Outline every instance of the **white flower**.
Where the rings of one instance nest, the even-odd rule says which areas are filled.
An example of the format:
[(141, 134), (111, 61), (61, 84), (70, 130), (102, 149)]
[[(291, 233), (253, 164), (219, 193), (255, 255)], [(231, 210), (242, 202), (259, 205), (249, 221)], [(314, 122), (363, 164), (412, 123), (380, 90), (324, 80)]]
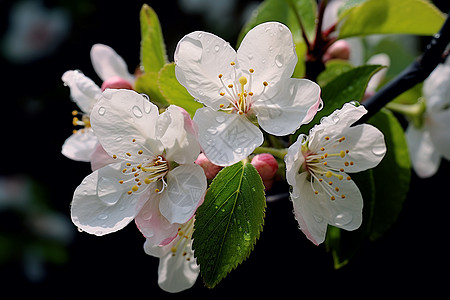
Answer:
[(319, 86), (309, 80), (291, 78), (297, 62), (297, 58), (291, 32), (284, 24), (274, 22), (257, 25), (244, 38), (237, 52), (224, 40), (212, 34), (200, 31), (191, 33), (182, 38), (178, 44), (174, 55), (176, 66), (175, 72), (178, 80), (194, 98), (207, 106), (197, 110), (194, 119), (199, 129), (198, 138), (203, 151), (212, 163), (222, 166), (230, 165), (246, 157), (263, 142), (263, 133), (253, 122), (256, 118), (260, 127), (270, 134), (280, 136), (290, 134), (313, 118), (322, 103)]
[(424, 178), (432, 176), (437, 172), (442, 157), (450, 161), (450, 63), (450, 59), (447, 59), (445, 64), (439, 65), (424, 82), (423, 89), (423, 93), (425, 100), (423, 104), (427, 107), (422, 118), (422, 126), (418, 126), (411, 123), (406, 130), (406, 136), (409, 148), (410, 155), (413, 167), (418, 176)]
[(82, 112), (73, 111), (74, 118), (73, 121), (74, 126), (82, 126), (83, 128), (74, 132), (64, 143), (62, 147), (62, 154), (73, 160), (89, 162), (99, 142), (92, 131), (89, 118), (92, 108), (99, 98), (102, 91), (106, 88), (127, 88), (131, 89), (134, 81), (133, 75), (129, 74), (127, 66), (125, 62), (111, 47), (101, 44), (95, 44), (91, 49), (90, 55), (93, 66), (98, 76), (103, 80), (102, 89), (81, 72), (77, 70), (70, 70), (65, 72), (62, 77), (64, 84), (70, 88), (70, 94), (72, 99), (78, 106)]
[(194, 219), (194, 217), (187, 222), (179, 226), (176, 235), (166, 243), (158, 245), (153, 243), (150, 239), (147, 239), (144, 245), (144, 249), (147, 254), (160, 258), (160, 261), (158, 271), (158, 285), (165, 291), (174, 293), (182, 291), (191, 287), (194, 285), (198, 276), (200, 269), (196, 262), (196, 261), (192, 247), (192, 238)]
[(159, 201), (159, 211), (171, 223), (183, 224), (192, 217), (206, 189), (206, 180), (202, 167), (193, 164), (200, 151), (192, 125), (179, 108), (170, 105), (164, 113), (159, 114), (158, 108), (145, 97), (131, 90), (119, 90), (107, 89), (91, 111), (92, 127), (105, 151), (117, 161), (95, 171), (84, 179), (82, 183), (75, 191), (71, 207), (72, 221), (81, 229), (91, 234), (102, 235), (119, 230), (132, 221), (148, 201)]
[(301, 229), (312, 242), (317, 245), (324, 241), (328, 224), (347, 230), (356, 230), (362, 222), (362, 214), (363, 200), (359, 189), (347, 173), (359, 172), (376, 166), (383, 159), (386, 149), (383, 135), (376, 127), (366, 124), (350, 126), (368, 111), (362, 106), (357, 107), (347, 102), (341, 109), (322, 119), (320, 124), (311, 129), (309, 136), (300, 135), (297, 141), (289, 147), (288, 153), (285, 157), (286, 167), (286, 179), (292, 187), (291, 198), (293, 202), (295, 216)]

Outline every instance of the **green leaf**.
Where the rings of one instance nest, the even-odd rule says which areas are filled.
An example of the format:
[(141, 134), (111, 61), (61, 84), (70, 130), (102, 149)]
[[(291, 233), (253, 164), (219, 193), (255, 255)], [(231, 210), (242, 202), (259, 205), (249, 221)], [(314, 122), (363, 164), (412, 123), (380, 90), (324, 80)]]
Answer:
[(374, 206), (370, 231), (370, 239), (375, 240), (382, 236), (391, 226), (397, 219), (401, 211), (409, 189), (411, 173), (411, 165), (408, 151), (408, 147), (403, 129), (397, 119), (390, 111), (383, 109), (372, 117), (368, 122), (378, 128), (384, 135), (387, 148), (387, 153), (379, 165), (373, 169), (376, 191), (376, 199)]
[(175, 76), (175, 63), (169, 63), (164, 66), (160, 71), (158, 77), (158, 86), (162, 94), (169, 104), (173, 104), (181, 107), (185, 109), (192, 117), (197, 109), (202, 107), (203, 105), (195, 100), (188, 92), (178, 81)]
[(218, 283), (233, 269), (249, 256), (262, 230), (266, 204), (263, 183), (258, 173), (252, 164), (242, 161), (221, 170), (213, 181), (205, 197), (204, 203), (197, 209), (193, 238), (193, 246), (195, 255), (200, 266), (200, 273), (207, 287), (212, 288)]
[(360, 101), (362, 98), (368, 82), (372, 76), (374, 74), (384, 67), (377, 65), (366, 65), (364, 66), (356, 67), (336, 77), (323, 87), (321, 96), (324, 102), (324, 106), (322, 110), (317, 113), (313, 120), (309, 123), (301, 126), (301, 127), (294, 136), (295, 139), (300, 133), (308, 134), (309, 131), (314, 125), (319, 123), (321, 118), (329, 115), (335, 110), (342, 107), (344, 103), (352, 101)]
[(438, 32), (445, 19), (445, 15), (441, 12), (432, 4), (428, 1), (422, 0), (368, 0), (363, 3), (345, 11), (340, 17), (341, 26), (339, 32), (339, 39), (355, 36), (361, 36), (373, 34), (404, 34), (427, 35), (432, 35)]
[(163, 37), (160, 24), (157, 16), (153, 9), (145, 3), (141, 9), (140, 14), (141, 36), (141, 63), (146, 73), (153, 72), (158, 72), (168, 61)]
[(162, 95), (158, 86), (158, 73), (154, 72), (148, 72), (137, 77), (134, 88), (138, 93), (147, 94), (150, 98), (151, 102), (161, 108), (169, 106), (169, 104), (163, 95)]

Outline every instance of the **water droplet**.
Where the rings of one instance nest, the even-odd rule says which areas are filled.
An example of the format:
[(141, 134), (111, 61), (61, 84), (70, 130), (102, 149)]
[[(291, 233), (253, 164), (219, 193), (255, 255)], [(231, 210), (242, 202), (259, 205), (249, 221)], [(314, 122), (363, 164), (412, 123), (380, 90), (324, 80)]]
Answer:
[(252, 54), (248, 54), (248, 59), (251, 60), (253, 59), (253, 55)]
[(238, 205), (237, 208), (239, 210), (241, 210), (241, 205)]
[(215, 118), (218, 123), (223, 123), (225, 121), (225, 117), (223, 116), (218, 116)]
[(106, 220), (108, 217), (108, 215), (104, 214), (100, 214), (96, 217), (100, 220)]
[(248, 241), (251, 240), (251, 236), (250, 233), (246, 232), (244, 232), (244, 237), (243, 235), (244, 239), (244, 240)]
[(275, 48), (271, 46), (270, 48), (269, 46), (269, 50), (271, 53), (274, 49)]
[(382, 146), (377, 146), (372, 149), (372, 153), (376, 155), (377, 156), (383, 156), (385, 154), (386, 150), (386, 148)]
[(77, 229), (78, 229), (78, 232), (83, 232), (83, 228), (82, 230), (79, 226)]
[(98, 113), (100, 116), (104, 116), (104, 115), (106, 111), (106, 110), (103, 106), (99, 107), (98, 112)]
[(121, 138), (123, 137), (119, 136), (115, 138), (115, 141), (119, 142), (123, 139)]
[(332, 117), (332, 121), (335, 123), (337, 123), (341, 120), (340, 119), (337, 115), (333, 115)]
[(241, 249), (239, 245), (237, 247), (236, 245), (236, 250), (239, 251), (241, 250), (239, 249)]
[(142, 111), (140, 107), (139, 109), (139, 107), (135, 105), (135, 106), (132, 107), (132, 112), (135, 117), (140, 118), (143, 116), (143, 112)]
[(211, 127), (207, 129), (207, 132), (212, 135), (215, 135), (217, 132), (217, 128), (215, 127)]
[(352, 215), (348, 213), (341, 213), (337, 215), (336, 215), (334, 219), (334, 221), (335, 225), (339, 226), (343, 226), (349, 224), (352, 220)]
[(103, 231), (99, 230), (100, 231), (96, 231), (95, 234), (96, 235), (98, 236), (103, 235)]
[(264, 64), (266, 63), (266, 59), (264, 59), (261, 61), (263, 65)]
[(152, 105), (147, 95), (147, 100), (149, 101), (144, 101), (143, 104), (144, 111), (147, 115), (148, 114), (152, 111)]
[(284, 30), (284, 26), (280, 24), (278, 26), (279, 31), (282, 32)]
[(198, 38), (201, 38), (202, 37), (202, 33), (199, 33), (198, 36)]
[(278, 65), (276, 66), (280, 68), (282, 67), (284, 63), (284, 59), (281, 55), (277, 55), (275, 58), (275, 64)]
[(218, 52), (220, 48), (217, 44), (214, 48), (215, 52)]
[(315, 215), (313, 215), (314, 218), (317, 223), (321, 223), (323, 221), (323, 217)]

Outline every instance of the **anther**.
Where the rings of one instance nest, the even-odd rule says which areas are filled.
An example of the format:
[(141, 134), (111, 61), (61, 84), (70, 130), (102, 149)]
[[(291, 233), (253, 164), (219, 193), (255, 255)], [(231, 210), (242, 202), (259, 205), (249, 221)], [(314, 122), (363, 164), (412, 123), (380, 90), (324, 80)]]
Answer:
[(265, 87), (268, 86), (268, 85), (267, 81), (264, 81), (263, 84)]
[(233, 66), (235, 65), (235, 62), (231, 61), (233, 62), (230, 62), (230, 65)]
[(139, 187), (136, 185), (135, 184), (132, 188), (132, 191), (136, 192), (136, 190), (137, 192)]
[(251, 73), (254, 73), (254, 69), (249, 69), (250, 74)]

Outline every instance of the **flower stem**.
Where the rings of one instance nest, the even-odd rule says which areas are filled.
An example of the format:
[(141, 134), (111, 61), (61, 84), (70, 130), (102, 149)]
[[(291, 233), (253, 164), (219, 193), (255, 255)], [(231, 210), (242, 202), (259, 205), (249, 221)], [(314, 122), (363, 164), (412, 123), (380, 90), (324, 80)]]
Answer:
[(278, 158), (283, 159), (284, 157), (287, 153), (287, 149), (278, 149), (270, 147), (257, 147), (253, 152), (254, 154), (269, 153)]

